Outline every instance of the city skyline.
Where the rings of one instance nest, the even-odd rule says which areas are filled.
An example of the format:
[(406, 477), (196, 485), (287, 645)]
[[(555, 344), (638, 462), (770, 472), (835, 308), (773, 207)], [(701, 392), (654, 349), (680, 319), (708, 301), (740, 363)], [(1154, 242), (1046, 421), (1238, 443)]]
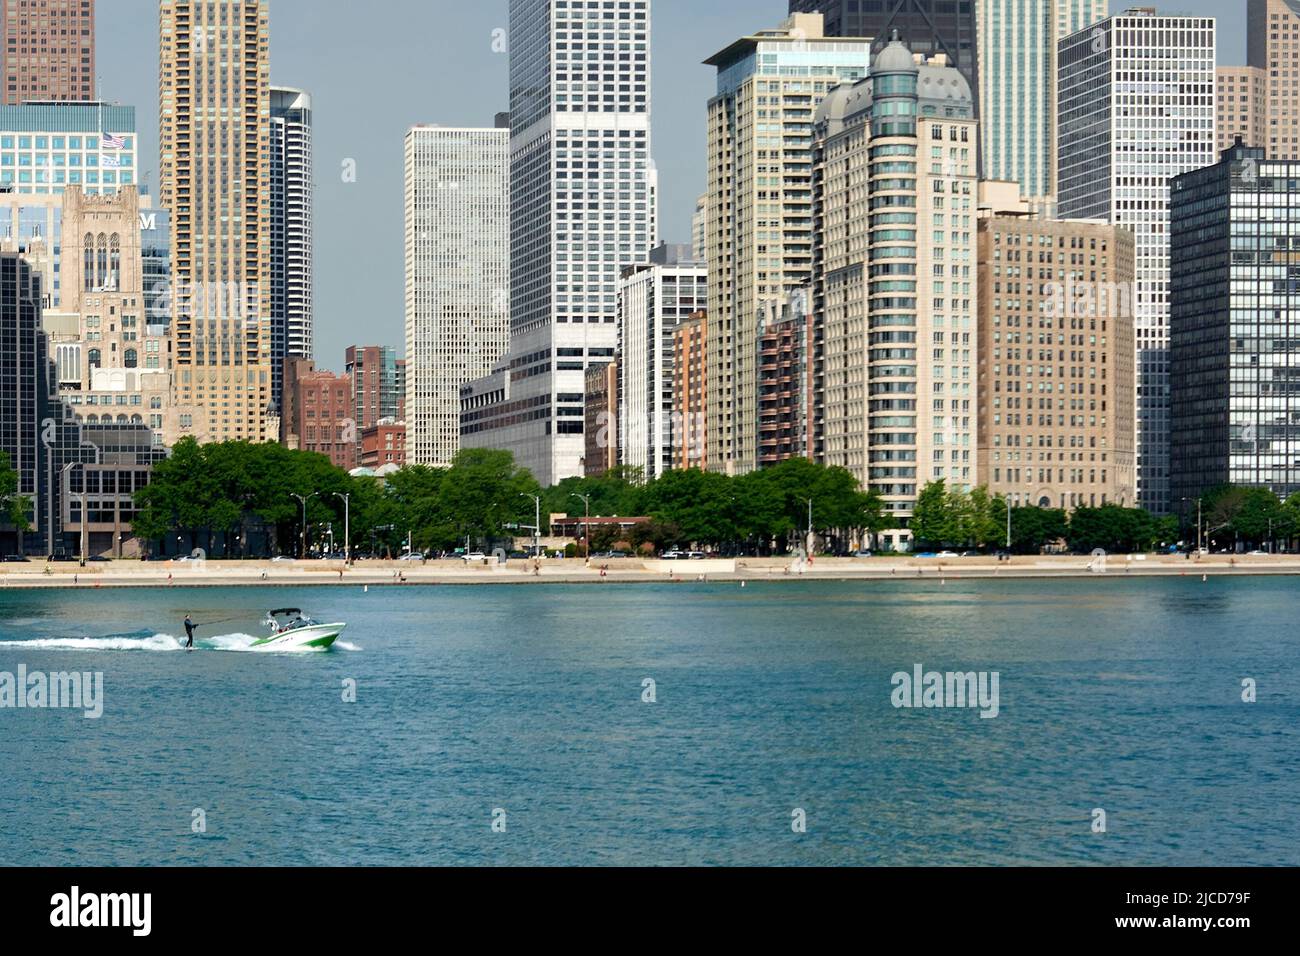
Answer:
[[(366, 340), (403, 347), (403, 136), (412, 125), (487, 126), (508, 103), (508, 56), (493, 51), (496, 30), (506, 30), (508, 6), (505, 1), (470, 5), (386, 0), (387, 18), (369, 22), (315, 17), (311, 0), (271, 0), (271, 82), (308, 90), (313, 96), (316, 161), (315, 354), (323, 367), (341, 370), (344, 350), (359, 338), (363, 315)], [(716, 73), (701, 61), (741, 35), (779, 23), (788, 14), (788, 0), (713, 0), (706, 6), (679, 0), (655, 0), (652, 42), (652, 124), (659, 181), (660, 237), (670, 242), (689, 242), (695, 201), (706, 190), (706, 102), (715, 89)], [(137, 108), (140, 167), (157, 205), (157, 3), (152, 0), (116, 0), (111, 10), (101, 5), (96, 22), (96, 68), (102, 98)], [(1215, 0), (1180, 0), (1171, 11), (1218, 16), (1218, 61), (1222, 66), (1246, 63), (1246, 1), (1240, 0), (1237, 17)], [(355, 182), (342, 182), (343, 162), (355, 161)], [(401, 62), (406, 83), (394, 84), (393, 64)], [(400, 32), (382, 29), (391, 18), (409, 25)], [(1111, 13), (1135, 5), (1112, 1)]]

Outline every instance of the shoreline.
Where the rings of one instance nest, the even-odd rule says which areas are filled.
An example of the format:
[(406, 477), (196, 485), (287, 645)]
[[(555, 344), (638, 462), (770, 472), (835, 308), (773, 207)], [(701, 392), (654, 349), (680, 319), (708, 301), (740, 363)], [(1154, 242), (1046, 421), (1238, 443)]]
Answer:
[(530, 570), (530, 563), (517, 560), (504, 565), (465, 567), (461, 561), (431, 563), (363, 561), (345, 569), (341, 562), (208, 562), (201, 569), (173, 563), (112, 562), (89, 567), (37, 563), (0, 566), (0, 590), (232, 587), (286, 588), (303, 587), (415, 587), (448, 586), (794, 582), (799, 581), (896, 581), (1102, 579), (1169, 577), (1251, 577), (1300, 576), (1300, 555), (1245, 556), (1213, 555), (1191, 561), (1179, 555), (1109, 556), (1100, 569), (1089, 556), (1027, 556), (1000, 563), (994, 558), (919, 559), (915, 558), (820, 558), (803, 568), (789, 558), (758, 558), (694, 561), (593, 560), (589, 566), (580, 559), (543, 561), (539, 575)]

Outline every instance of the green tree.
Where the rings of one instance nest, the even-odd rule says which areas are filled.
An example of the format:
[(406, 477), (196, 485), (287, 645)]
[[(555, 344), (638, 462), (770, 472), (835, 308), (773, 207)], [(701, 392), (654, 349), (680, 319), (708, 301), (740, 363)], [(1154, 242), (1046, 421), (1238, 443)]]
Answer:
[(18, 494), (19, 481), (17, 472), (12, 468), (11, 461), (7, 453), (0, 450), (0, 522), (12, 526), (17, 534), (19, 553), (22, 549), (22, 535), (31, 529), (28, 519), (31, 507), (30, 499), (26, 496)]
[(944, 479), (925, 484), (921, 491), (914, 506), (911, 527), (913, 539), (920, 545), (941, 546), (955, 540), (960, 533), (958, 516), (953, 507), (953, 502)]

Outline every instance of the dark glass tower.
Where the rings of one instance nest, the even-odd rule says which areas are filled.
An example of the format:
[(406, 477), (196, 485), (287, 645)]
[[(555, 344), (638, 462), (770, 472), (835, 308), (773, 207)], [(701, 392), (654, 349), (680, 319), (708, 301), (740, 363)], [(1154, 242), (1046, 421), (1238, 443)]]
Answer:
[(976, 0), (790, 0), (789, 13), (823, 13), (826, 36), (873, 38), (873, 52), (879, 52), (889, 41), (894, 30), (911, 51), (930, 57), (938, 53), (946, 53), (950, 64), (961, 70), (969, 83), (978, 107), (978, 63), (976, 37)]
[(1223, 151), (1220, 163), (1173, 178), (1170, 195), (1171, 283), (1171, 495), (1173, 508), (1186, 514), (1195, 498), (1221, 484), (1268, 488), (1284, 498), (1300, 490), (1300, 263), (1300, 161), (1269, 160), (1263, 149), (1238, 145)]

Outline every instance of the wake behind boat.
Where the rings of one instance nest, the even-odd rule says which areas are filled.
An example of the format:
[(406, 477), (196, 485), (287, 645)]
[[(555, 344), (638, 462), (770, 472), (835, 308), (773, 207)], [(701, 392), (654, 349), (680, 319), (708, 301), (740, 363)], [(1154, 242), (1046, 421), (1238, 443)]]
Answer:
[(269, 647), (329, 649), (348, 625), (344, 623), (321, 624), (303, 615), (301, 609), (288, 608), (270, 611), (264, 623), (272, 630), (270, 636), (254, 641), (253, 648), (265, 648)]

